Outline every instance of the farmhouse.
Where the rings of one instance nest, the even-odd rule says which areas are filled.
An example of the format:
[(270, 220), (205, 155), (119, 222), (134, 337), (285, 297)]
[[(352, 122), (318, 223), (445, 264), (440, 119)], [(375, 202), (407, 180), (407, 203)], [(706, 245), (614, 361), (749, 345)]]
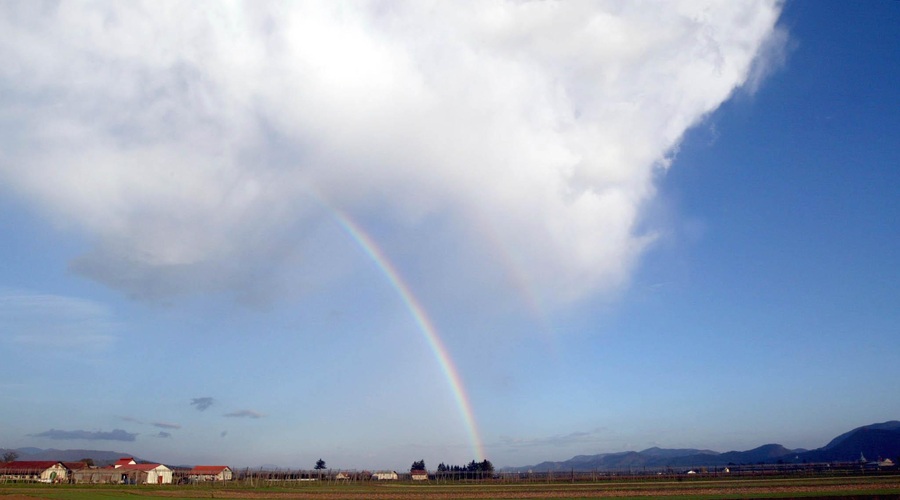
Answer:
[(426, 470), (411, 470), (410, 472), (412, 481), (419, 481), (428, 480), (428, 474)]
[(55, 461), (15, 461), (1, 464), (0, 465), (0, 477), (5, 481), (13, 481), (42, 482), (46, 483), (67, 481), (68, 475), (68, 470), (61, 462)]
[(380, 471), (373, 473), (372, 478), (376, 480), (398, 480), (400, 475), (395, 471)]
[(187, 478), (196, 481), (228, 481), (232, 479), (233, 473), (230, 467), (222, 465), (206, 466), (197, 465), (186, 473)]

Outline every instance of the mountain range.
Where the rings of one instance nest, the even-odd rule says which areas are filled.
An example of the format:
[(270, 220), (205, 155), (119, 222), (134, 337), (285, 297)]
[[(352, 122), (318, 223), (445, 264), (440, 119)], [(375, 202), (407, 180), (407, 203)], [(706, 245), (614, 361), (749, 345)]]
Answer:
[(847, 461), (857, 461), (862, 456), (869, 460), (888, 458), (900, 463), (900, 421), (890, 421), (859, 427), (837, 436), (824, 446), (815, 450), (789, 449), (779, 444), (768, 444), (746, 451), (730, 451), (722, 453), (709, 450), (693, 449), (664, 449), (655, 447), (644, 450), (576, 456), (568, 460), (559, 462), (548, 461), (529, 466), (504, 468), (503, 471), (515, 472), (582, 471), (595, 471), (646, 468), (721, 466), (740, 464), (811, 463)]

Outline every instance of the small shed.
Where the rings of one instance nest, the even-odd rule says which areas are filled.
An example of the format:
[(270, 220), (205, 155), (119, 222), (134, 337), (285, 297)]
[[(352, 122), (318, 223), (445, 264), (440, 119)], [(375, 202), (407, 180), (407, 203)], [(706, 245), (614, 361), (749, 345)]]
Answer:
[(426, 470), (422, 470), (417, 469), (417, 470), (410, 470), (411, 478), (414, 481), (421, 481), (428, 480), (428, 474)]

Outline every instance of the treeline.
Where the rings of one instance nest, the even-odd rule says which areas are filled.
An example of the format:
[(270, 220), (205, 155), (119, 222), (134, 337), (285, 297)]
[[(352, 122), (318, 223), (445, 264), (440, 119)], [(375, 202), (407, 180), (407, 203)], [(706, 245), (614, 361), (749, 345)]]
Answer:
[(486, 459), (480, 462), (473, 460), (468, 464), (463, 466), (457, 465), (449, 465), (441, 463), (437, 466), (436, 473), (462, 473), (469, 472), (490, 473), (494, 473), (494, 465), (488, 460)]

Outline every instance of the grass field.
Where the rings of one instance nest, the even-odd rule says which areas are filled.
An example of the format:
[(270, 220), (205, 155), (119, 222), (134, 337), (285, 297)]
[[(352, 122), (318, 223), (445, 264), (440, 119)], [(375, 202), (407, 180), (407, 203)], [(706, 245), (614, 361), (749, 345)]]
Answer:
[(645, 498), (819, 498), (823, 497), (871, 499), (880, 498), (900, 498), (900, 476), (873, 476), (869, 477), (832, 477), (789, 479), (728, 479), (673, 481), (634, 480), (596, 483), (535, 483), (497, 484), (488, 482), (465, 484), (424, 484), (373, 482), (346, 484), (306, 483), (288, 487), (247, 487), (238, 485), (150, 486), (0, 484), (0, 500), (127, 500), (138, 500), (143, 497), (176, 500), (207, 498), (238, 499), (275, 499), (292, 500), (311, 499), (330, 500), (395, 499), (406, 500), (449, 499), (582, 499), (616, 497)]

